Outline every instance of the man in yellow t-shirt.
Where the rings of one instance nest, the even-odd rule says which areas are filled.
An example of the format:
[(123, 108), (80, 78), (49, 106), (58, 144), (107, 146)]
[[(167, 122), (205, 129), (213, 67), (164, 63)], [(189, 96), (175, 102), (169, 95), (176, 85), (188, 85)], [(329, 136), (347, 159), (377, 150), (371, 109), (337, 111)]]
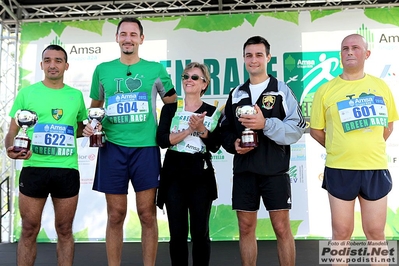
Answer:
[(333, 240), (350, 240), (354, 227), (354, 210), (355, 198), (359, 199), (361, 209), (363, 230), (368, 240), (385, 240), (384, 230), (386, 221), (387, 205), (387, 195), (392, 188), (392, 184), (385, 152), (386, 146), (385, 142), (392, 132), (394, 121), (399, 119), (392, 94), (385, 82), (380, 79), (364, 73), (365, 60), (371, 55), (366, 42), (362, 35), (352, 34), (343, 39), (341, 46), (341, 59), (343, 67), (343, 73), (334, 79), (322, 85), (316, 93), (313, 102), (310, 123), (310, 133), (313, 138), (326, 148), (327, 155), (323, 183), (322, 187), (328, 191), (331, 210), (332, 222)]

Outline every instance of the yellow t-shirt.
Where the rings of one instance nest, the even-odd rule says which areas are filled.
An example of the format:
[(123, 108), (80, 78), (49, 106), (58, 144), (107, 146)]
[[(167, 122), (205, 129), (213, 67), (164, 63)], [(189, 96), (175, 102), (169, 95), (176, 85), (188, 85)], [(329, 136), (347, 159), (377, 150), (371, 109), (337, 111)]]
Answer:
[(359, 80), (351, 81), (344, 80), (338, 76), (332, 80), (322, 85), (315, 94), (312, 106), (310, 121), (310, 128), (322, 130), (325, 129), (326, 133), (325, 145), (327, 154), (326, 161), (326, 166), (332, 168), (355, 170), (368, 170), (387, 169), (388, 165), (385, 149), (386, 145), (383, 135), (384, 129), (389, 123), (399, 119), (392, 94), (389, 88), (383, 80), (367, 74), (365, 77)]

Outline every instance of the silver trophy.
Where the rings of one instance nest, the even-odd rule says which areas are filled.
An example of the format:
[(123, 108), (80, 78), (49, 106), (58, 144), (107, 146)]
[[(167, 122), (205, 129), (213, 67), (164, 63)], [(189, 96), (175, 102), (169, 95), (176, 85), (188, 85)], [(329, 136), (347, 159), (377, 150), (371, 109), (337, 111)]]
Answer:
[(104, 146), (106, 142), (105, 138), (105, 134), (103, 131), (99, 131), (97, 127), (99, 122), (101, 122), (104, 118), (106, 114), (104, 108), (89, 108), (88, 111), (88, 116), (91, 121), (91, 125), (94, 131), (94, 134), (90, 136), (90, 142), (89, 146), (92, 147), (102, 147)]
[[(244, 128), (246, 129), (242, 132), (240, 145), (242, 148), (253, 147), (257, 147), (258, 145), (258, 138), (257, 133), (252, 130), (249, 128)], [(242, 106), (238, 106), (236, 109), (236, 117), (239, 118), (243, 115), (253, 115), (257, 113), (257, 112), (254, 106), (250, 105), (244, 105)]]
[(17, 136), (14, 139), (13, 147), (13, 152), (27, 151), (31, 149), (30, 148), (31, 141), (27, 135), (26, 132), (28, 128), (35, 126), (38, 120), (37, 114), (34, 112), (29, 110), (21, 109), (23, 110), (18, 110), (15, 115), (15, 121), (16, 123), (21, 129)]

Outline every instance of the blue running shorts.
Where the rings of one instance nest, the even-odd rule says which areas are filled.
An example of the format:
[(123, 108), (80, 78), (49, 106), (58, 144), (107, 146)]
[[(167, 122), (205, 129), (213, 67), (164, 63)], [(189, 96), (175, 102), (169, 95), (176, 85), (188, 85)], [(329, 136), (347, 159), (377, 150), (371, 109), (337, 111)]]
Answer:
[(93, 184), (93, 190), (109, 194), (128, 194), (129, 180), (132, 184), (135, 192), (139, 192), (153, 188), (157, 188), (159, 184), (159, 178), (161, 165), (160, 160), (160, 151), (159, 147), (144, 147), (136, 148), (120, 146), (109, 142), (105, 146), (98, 149), (98, 156), (95, 176)]
[(325, 167), (322, 188), (326, 189), (331, 195), (337, 198), (348, 201), (352, 201), (359, 195), (364, 199), (372, 201), (380, 199), (387, 195), (392, 190), (392, 180), (388, 170), (348, 170)]

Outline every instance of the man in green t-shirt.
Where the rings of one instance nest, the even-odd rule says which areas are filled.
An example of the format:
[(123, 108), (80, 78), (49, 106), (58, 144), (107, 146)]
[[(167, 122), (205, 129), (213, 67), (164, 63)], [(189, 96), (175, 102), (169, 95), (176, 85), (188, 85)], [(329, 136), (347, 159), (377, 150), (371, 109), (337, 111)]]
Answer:
[[(36, 239), (41, 227), (41, 217), (49, 193), (54, 206), (55, 220), (55, 228), (58, 236), (57, 251), (58, 265), (72, 265), (74, 254), (74, 241), (72, 233), (72, 225), (76, 210), (80, 185), (80, 177), (78, 169), (78, 161), (76, 137), (82, 135), (83, 123), (87, 116), (85, 105), (81, 91), (73, 88), (63, 83), (64, 72), (68, 69), (67, 54), (63, 48), (57, 45), (49, 45), (42, 54), (41, 68), (44, 72), (44, 80), (20, 90), (9, 114), (13, 118), (18, 110), (29, 110), (37, 113), (38, 122), (34, 127), (27, 129), (27, 134), (31, 141), (30, 147), (14, 141), (20, 129), (15, 120), (11, 120), (10, 127), (5, 139), (5, 147), (7, 147), (7, 155), (12, 159), (23, 159), (24, 163), (19, 179), (19, 209), (22, 221), (22, 231), (18, 242), (17, 265), (34, 265), (36, 254)], [(20, 150), (16, 151), (17, 145)]]
[[(92, 98), (91, 107), (105, 107), (106, 113), (106, 118), (102, 120), (101, 125), (105, 133), (107, 141), (106, 145), (99, 150), (93, 189), (105, 193), (107, 205), (108, 218), (106, 233), (106, 240), (108, 265), (120, 265), (123, 240), (123, 226), (127, 210), (127, 197), (129, 181), (131, 182), (136, 193), (136, 206), (142, 228), (143, 265), (154, 265), (157, 251), (158, 235), (155, 200), (156, 190), (159, 184), (160, 162), (160, 151), (156, 141), (157, 120), (156, 109), (156, 97), (158, 93), (164, 103), (171, 103), (176, 101), (176, 94), (170, 78), (164, 67), (160, 63), (147, 61), (139, 57), (138, 50), (144, 39), (143, 28), (139, 20), (132, 18), (123, 18), (117, 26), (116, 41), (120, 47), (120, 58), (99, 64), (94, 71), (91, 88), (90, 97)], [(89, 123), (83, 131), (84, 136), (89, 136), (93, 134), (93, 129)]]

